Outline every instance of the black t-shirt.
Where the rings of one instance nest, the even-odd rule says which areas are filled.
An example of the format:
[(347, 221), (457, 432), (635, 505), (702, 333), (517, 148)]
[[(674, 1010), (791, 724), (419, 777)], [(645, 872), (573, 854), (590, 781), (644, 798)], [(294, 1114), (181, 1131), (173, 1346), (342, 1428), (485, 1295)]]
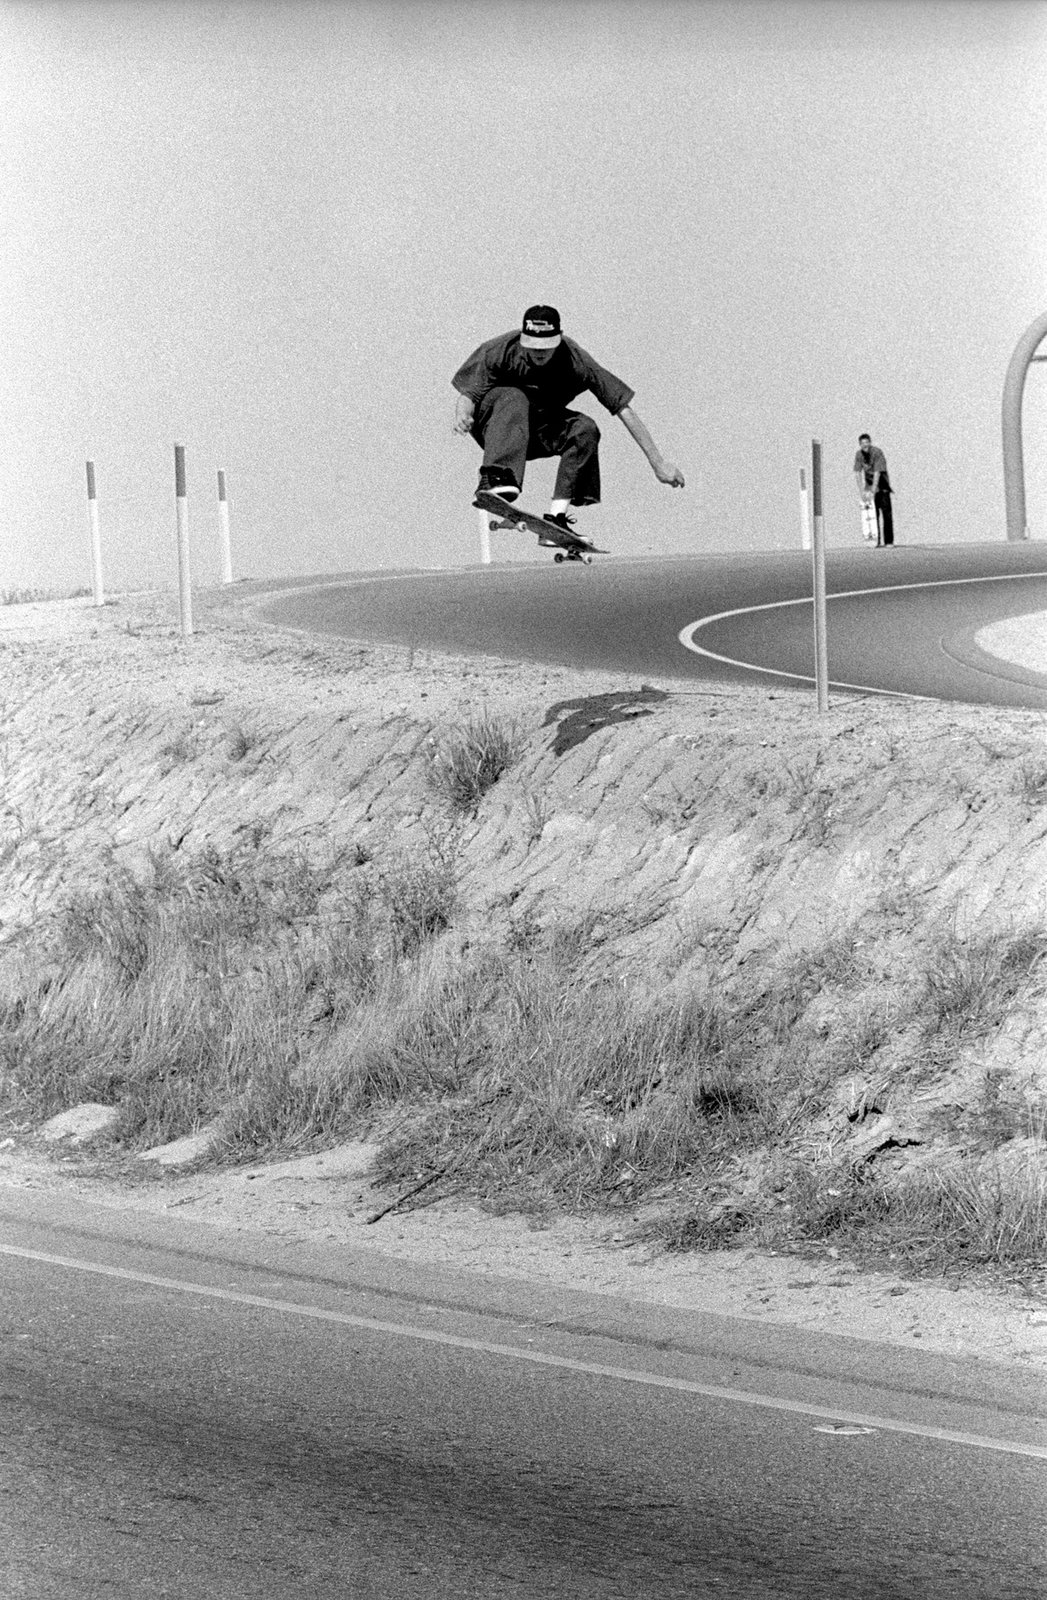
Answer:
[(491, 388), (504, 385), (522, 389), (540, 412), (562, 411), (581, 393), (588, 391), (613, 415), (617, 415), (634, 398), (634, 390), (602, 366), (573, 340), (563, 337), (549, 361), (540, 366), (532, 364), (520, 344), (519, 330), (485, 342), (466, 360), (452, 379), (453, 387), (478, 403)]

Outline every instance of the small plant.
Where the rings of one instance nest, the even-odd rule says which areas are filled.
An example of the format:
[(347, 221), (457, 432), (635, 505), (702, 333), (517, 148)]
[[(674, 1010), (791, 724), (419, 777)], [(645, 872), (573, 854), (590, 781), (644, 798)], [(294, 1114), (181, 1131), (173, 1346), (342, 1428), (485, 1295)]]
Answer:
[(528, 823), (528, 842), (533, 844), (540, 840), (550, 816), (550, 807), (545, 793), (528, 788), (525, 794), (525, 804)]
[(886, 877), (872, 905), (872, 910), (890, 921), (903, 921), (912, 915), (917, 901), (917, 890), (897, 872), (891, 872)]
[(237, 763), (243, 760), (258, 742), (257, 734), (237, 723), (229, 727), (226, 748), (229, 761)]
[(999, 1067), (990, 1067), (985, 1071), (980, 1092), (965, 1120), (966, 1127), (988, 1149), (995, 1150), (1020, 1137), (1031, 1137), (1042, 1146), (1044, 1142), (1047, 1105), (1037, 1093), (1032, 1080), (1020, 1081), (1015, 1074)]
[(830, 834), (832, 818), (832, 796), (829, 791), (819, 788), (812, 792), (804, 809), (804, 828), (806, 835), (817, 848), (825, 845)]
[(888, 1042), (892, 1034), (892, 1018), (890, 1008), (882, 1002), (866, 1002), (849, 1015), (842, 1029), (839, 1044), (840, 1054), (846, 1070), (860, 1070)]
[(433, 847), (425, 858), (400, 856), (376, 871), (374, 879), (379, 899), (387, 917), (392, 951), (396, 959), (413, 956), (427, 942), (450, 926), (456, 902), (456, 884), (453, 864)]
[(854, 985), (865, 968), (855, 925), (850, 925), (829, 936), (820, 945), (788, 955), (776, 974), (776, 981), (762, 989), (753, 1011), (770, 1029), (772, 1037), (781, 1040), (789, 1033), (816, 997), (827, 988), (847, 988)]
[(805, 807), (809, 797), (816, 784), (816, 778), (823, 759), (819, 751), (810, 756), (798, 758), (795, 762), (786, 762), (782, 771), (776, 774), (770, 793), (782, 794), (789, 811), (802, 811)]
[(824, 846), (829, 836), (832, 819), (833, 794), (817, 776), (823, 759), (819, 753), (810, 758), (787, 765), (781, 778), (779, 791), (783, 796), (788, 810), (799, 816), (801, 836), (806, 837), (817, 849)]
[(1047, 934), (1037, 929), (1010, 935), (997, 932), (964, 938), (954, 929), (939, 936), (927, 959), (923, 977), (923, 1024), (925, 1034), (968, 1031), (999, 1024), (1047, 951)]
[(200, 753), (200, 742), (197, 733), (190, 727), (181, 730), (161, 748), (159, 753), (165, 776), (173, 767), (193, 762)]
[(482, 798), (517, 758), (522, 740), (516, 725), (498, 722), (485, 713), (482, 717), (470, 720), (464, 728), (448, 737), (432, 756), (430, 779), (433, 787), (449, 804), (453, 812), (467, 815), (475, 813)]
[(945, 1229), (970, 1258), (987, 1263), (1042, 1263), (1047, 1247), (1047, 1170), (1042, 1148), (1017, 1171), (1007, 1173), (998, 1165), (986, 1173), (955, 1172), (937, 1175), (931, 1181), (931, 1204), (937, 1203), (937, 1212)]
[(1047, 759), (1040, 757), (1027, 757), (1020, 762), (1016, 776), (1016, 786), (1019, 795), (1024, 804), (1031, 806), (1047, 803)]
[(752, 767), (741, 775), (741, 786), (746, 793), (757, 799), (764, 799), (780, 792), (781, 780), (779, 775), (765, 766)]
[(645, 1232), (645, 1236), (656, 1240), (667, 1253), (685, 1253), (718, 1252), (741, 1242), (754, 1220), (745, 1210), (712, 1212), (696, 1209), (674, 1214)]

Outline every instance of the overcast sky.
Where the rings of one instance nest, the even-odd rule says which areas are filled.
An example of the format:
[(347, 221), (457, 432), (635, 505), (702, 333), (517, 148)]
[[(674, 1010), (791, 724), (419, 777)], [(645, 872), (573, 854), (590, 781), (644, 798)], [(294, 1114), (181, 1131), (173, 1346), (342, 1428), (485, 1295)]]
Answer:
[[(827, 536), (841, 545), (860, 536), (851, 467), (858, 432), (867, 428), (889, 458), (900, 543), (1003, 537), (1000, 400), (1006, 364), (1022, 331), (1047, 308), (1047, 6), (1044, 0), (709, 0), (247, 0), (233, 5), (162, 0), (5, 0), (0, 6), (0, 119), (4, 165), (0, 587), (89, 583), (84, 459), (95, 460), (108, 583), (118, 586), (174, 581), (174, 442), (186, 445), (195, 578), (217, 578), (215, 470), (227, 473), (237, 575), (261, 576), (476, 561), (476, 445), (452, 435), (452, 371), (481, 340), (512, 328), (532, 301), (557, 304), (568, 332), (637, 390), (635, 409), (688, 479), (683, 492), (661, 486), (620, 423), (583, 398), (603, 426), (604, 505), (583, 515), (586, 530), (621, 554), (772, 548), (798, 544), (797, 483), (814, 435), (824, 441)], [(1047, 365), (1035, 365), (1026, 384), (1025, 435), (1030, 524), (1047, 538)], [(529, 469), (526, 499), (542, 510), (552, 481), (548, 463)]]

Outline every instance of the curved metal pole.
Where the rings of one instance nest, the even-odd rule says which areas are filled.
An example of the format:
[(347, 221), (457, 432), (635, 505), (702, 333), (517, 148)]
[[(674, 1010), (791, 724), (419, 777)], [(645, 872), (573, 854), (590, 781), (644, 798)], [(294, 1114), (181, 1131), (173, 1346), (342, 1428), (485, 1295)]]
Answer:
[(1047, 312), (1030, 324), (1016, 346), (1008, 366), (1003, 393), (1002, 417), (1003, 458), (1007, 535), (1008, 541), (1023, 541), (1029, 538), (1026, 513), (1022, 435), (1022, 403), (1026, 372), (1038, 346), (1047, 334)]

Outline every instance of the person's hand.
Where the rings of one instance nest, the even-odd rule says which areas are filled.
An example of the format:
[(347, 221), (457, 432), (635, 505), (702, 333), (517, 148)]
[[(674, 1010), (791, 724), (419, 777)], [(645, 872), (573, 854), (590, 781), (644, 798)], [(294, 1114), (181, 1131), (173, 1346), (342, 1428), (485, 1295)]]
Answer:
[(475, 407), (466, 397), (462, 397), (458, 402), (452, 430), (455, 435), (466, 435), (470, 433), (474, 422)]
[(654, 468), (656, 476), (660, 482), (673, 487), (683, 487), (685, 482), (682, 472), (674, 463), (662, 459)]

